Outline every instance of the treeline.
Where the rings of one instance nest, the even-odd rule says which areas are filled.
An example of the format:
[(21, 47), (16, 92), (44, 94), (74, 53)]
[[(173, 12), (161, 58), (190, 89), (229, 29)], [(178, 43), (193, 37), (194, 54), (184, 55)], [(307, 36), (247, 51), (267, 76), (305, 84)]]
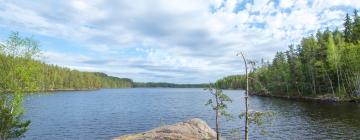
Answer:
[(74, 90), (88, 89), (111, 88), (128, 88), (133, 86), (132, 80), (127, 78), (121, 78), (105, 75), (107, 74), (96, 72), (83, 72), (76, 70), (72, 70), (68, 68), (65, 68), (54, 65), (49, 65), (41, 62), (40, 66), (43, 71), (42, 73), (39, 73), (38, 78), (40, 78), (39, 85), (41, 85), (42, 90), (67, 90), (67, 89), (71, 90), (76, 89)]
[(232, 76), (227, 76), (221, 79), (217, 80), (215, 84), (216, 86), (217, 87), (223, 89), (245, 89), (246, 85), (246, 77), (243, 75), (230, 75)]
[(132, 79), (120, 78), (109, 76), (103, 73), (91, 72), (83, 72), (53, 65), (46, 64), (40, 61), (33, 59), (39, 55), (38, 43), (30, 38), (21, 38), (18, 33), (13, 33), (6, 42), (0, 43), (0, 91), (7, 91), (16, 92), (13, 90), (20, 89), (30, 91), (41, 91), (64, 90), (78, 90), (87, 89), (110, 88), (115, 88), (132, 87), (133, 85)]
[[(259, 65), (253, 61), (249, 61), (252, 67), (249, 74), (250, 80), (250, 88), (252, 92), (267, 94), (290, 96), (311, 96), (328, 95), (333, 97), (348, 98), (355, 97), (360, 95), (360, 18), (356, 10), (351, 18), (348, 13), (345, 18), (343, 32), (336, 29), (333, 32), (328, 29), (324, 31), (319, 31), (314, 35), (303, 38), (298, 45), (290, 45), (288, 50), (284, 52), (277, 52), (272, 62), (267, 62), (261, 61)], [(217, 85), (222, 88), (229, 88), (236, 89), (245, 87), (245, 76), (241, 75), (235, 75), (226, 77), (217, 81)]]
[(172, 83), (158, 82), (147, 82), (145, 83), (134, 83), (134, 87), (157, 87), (174, 88), (204, 88), (208, 87), (208, 84), (176, 84)]

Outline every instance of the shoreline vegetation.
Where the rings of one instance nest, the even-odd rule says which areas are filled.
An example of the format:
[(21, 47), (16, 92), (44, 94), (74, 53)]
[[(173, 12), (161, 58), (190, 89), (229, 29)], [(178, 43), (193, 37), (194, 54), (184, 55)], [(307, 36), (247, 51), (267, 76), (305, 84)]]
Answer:
[(300, 101), (309, 102), (329, 103), (343, 103), (347, 102), (354, 103), (360, 103), (360, 98), (346, 98), (336, 99), (334, 98), (330, 95), (314, 96), (284, 96), (278, 95), (264, 94), (254, 93), (250, 93), (251, 96), (258, 96), (272, 98), (278, 98), (288, 100)]
[[(167, 83), (158, 82), (160, 83), (153, 82), (150, 82), (148, 83), (132, 83), (132, 85), (128, 87), (109, 87), (91, 88), (75, 88), (57, 89), (51, 89), (41, 90), (23, 91), (26, 93), (46, 92), (58, 92), (75, 91), (93, 91), (103, 89), (107, 89), (126, 88), (205, 88), (210, 84), (183, 84)], [(10, 91), (6, 91), (0, 90), (0, 94), (3, 93), (13, 93)]]
[[(353, 17), (347, 14), (344, 21), (344, 30), (341, 31), (337, 29), (332, 31), (328, 28), (323, 31), (318, 30), (316, 34), (302, 38), (299, 44), (292, 44), (288, 46), (288, 50), (284, 52), (277, 52), (272, 61), (264, 61), (263, 59), (259, 62), (252, 60), (247, 60), (251, 67), (249, 74), (250, 93), (256, 95), (278, 97), (292, 99), (300, 99), (320, 101), (341, 102), (349, 101), (350, 102), (359, 102), (360, 94), (360, 17), (357, 10), (354, 10)], [(246, 89), (246, 75), (233, 75), (219, 79), (216, 83), (221, 89)]]
[[(23, 91), (31, 92), (42, 91), (57, 91), (80, 90), (87, 90), (103, 88), (121, 88), (132, 87), (133, 83), (131, 79), (125, 78), (121, 78), (110, 76), (106, 74), (98, 72), (84, 72), (76, 70), (72, 70), (68, 68), (60, 67), (55, 65), (47, 64), (37, 60), (33, 59), (26, 59), (16, 56), (4, 54), (0, 53), (0, 59), (2, 64), (0, 67), (0, 74), (3, 79), (0, 82), (2, 86), (0, 87), (0, 91), (13, 91), (11, 86), (16, 86), (23, 89)], [(20, 77), (20, 73), (25, 69), (27, 69), (26, 78)], [(30, 87), (29, 85), (24, 85), (25, 80), (32, 83), (37, 86)]]

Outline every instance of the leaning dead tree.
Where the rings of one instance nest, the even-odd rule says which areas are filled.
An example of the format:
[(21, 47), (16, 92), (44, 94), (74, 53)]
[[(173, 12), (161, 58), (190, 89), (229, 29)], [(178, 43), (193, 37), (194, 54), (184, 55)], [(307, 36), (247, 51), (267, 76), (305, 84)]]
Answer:
[[(248, 111), (249, 107), (248, 101), (249, 93), (249, 83), (248, 70), (248, 66), (247, 61), (243, 53), (241, 51), (240, 54), (244, 62), (245, 70), (246, 83), (245, 98), (245, 140), (248, 140), (248, 133), (249, 119), (248, 121), (249, 117), (249, 109)], [(239, 56), (239, 54), (236, 55)]]
[[(250, 111), (249, 106), (249, 79), (256, 80), (256, 79), (249, 76), (249, 71), (248, 73), (249, 68), (249, 64), (252, 69), (256, 68), (255, 67), (255, 61), (251, 61), (246, 59), (245, 55), (241, 52), (236, 55), (239, 56), (240, 54), (244, 62), (245, 70), (246, 85), (245, 94), (245, 112), (240, 114), (239, 117), (240, 119), (244, 117), (245, 117), (245, 140), (248, 140), (249, 138), (249, 124), (251, 123), (255, 124), (261, 128), (261, 131), (265, 133), (265, 129), (263, 125), (264, 121), (265, 118), (269, 118), (271, 119), (274, 114), (273, 112), (264, 112), (254, 111)], [(271, 122), (271, 120), (267, 120), (270, 122)]]

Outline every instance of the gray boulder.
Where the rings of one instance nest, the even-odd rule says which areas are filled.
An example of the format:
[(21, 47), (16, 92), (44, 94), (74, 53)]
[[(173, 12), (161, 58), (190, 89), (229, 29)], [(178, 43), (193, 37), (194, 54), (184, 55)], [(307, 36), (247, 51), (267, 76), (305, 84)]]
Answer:
[(152, 140), (156, 139), (157, 140), (212, 140), (216, 139), (216, 133), (213, 129), (208, 126), (206, 122), (200, 119), (196, 118), (183, 122), (181, 122), (171, 125), (167, 125), (159, 127), (143, 133), (125, 135), (113, 139), (116, 140)]

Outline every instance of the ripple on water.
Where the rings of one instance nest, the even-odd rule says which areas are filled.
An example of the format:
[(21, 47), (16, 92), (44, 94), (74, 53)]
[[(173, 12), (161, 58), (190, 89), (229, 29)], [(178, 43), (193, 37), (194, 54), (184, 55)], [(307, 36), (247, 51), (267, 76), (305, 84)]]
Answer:
[[(196, 117), (206, 120), (211, 127), (214, 128), (214, 114), (209, 107), (203, 106), (210, 96), (201, 89), (164, 89), (160, 88), (152, 89), (140, 88), (138, 89), (106, 89), (95, 91), (86, 91), (60, 92), (41, 96), (37, 95), (28, 96), (25, 101), (26, 112), (24, 118), (32, 121), (30, 128), (23, 139), (108, 139), (126, 134), (146, 131), (164, 124), (170, 124)], [(252, 96), (250, 99), (250, 106), (252, 110), (268, 111), (272, 111), (276, 113), (272, 126), (266, 125), (267, 135), (261, 135), (257, 126), (251, 126), (250, 139), (355, 139), (360, 137), (360, 106), (355, 104), (321, 104), (317, 103), (292, 101), (281, 99), (269, 98)], [(223, 136), (229, 139), (242, 137), (244, 132), (244, 120), (225, 121), (223, 118), (220, 123)], [(229, 109), (235, 116), (244, 110), (243, 95), (241, 91), (225, 91), (235, 101), (229, 105)]]

